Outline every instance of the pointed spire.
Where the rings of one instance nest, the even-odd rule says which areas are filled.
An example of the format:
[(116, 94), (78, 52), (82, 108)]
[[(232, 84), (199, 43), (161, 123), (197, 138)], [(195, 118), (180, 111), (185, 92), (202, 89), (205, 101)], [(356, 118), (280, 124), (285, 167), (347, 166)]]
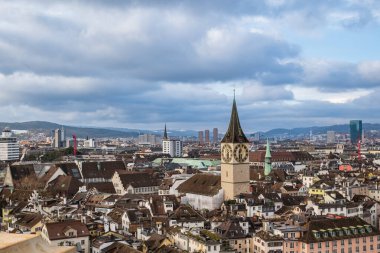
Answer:
[(228, 129), (224, 137), (221, 142), (224, 143), (249, 143), (249, 142), (244, 133), (241, 127), (238, 114), (235, 97), (235, 90), (234, 92), (234, 96), (230, 121)]
[(268, 137), (267, 140), (266, 151), (265, 158), (271, 158), (271, 154), (269, 142), (269, 141)]
[(164, 135), (163, 137), (166, 141), (168, 138), (167, 131), (166, 124), (165, 122)]

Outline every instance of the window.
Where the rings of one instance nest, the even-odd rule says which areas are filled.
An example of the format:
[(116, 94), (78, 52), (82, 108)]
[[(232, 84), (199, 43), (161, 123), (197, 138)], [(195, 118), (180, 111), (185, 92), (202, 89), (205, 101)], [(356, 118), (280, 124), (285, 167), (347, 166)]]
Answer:
[(84, 245), (85, 244), (85, 240), (81, 240), (81, 244)]
[[(312, 242), (310, 245), (310, 249), (314, 249), (314, 244)], [(380, 245), (380, 244), (378, 245), (379, 247)]]
[(366, 245), (363, 246), (363, 251), (366, 251)]
[(319, 250), (322, 246), (322, 243), (319, 242), (318, 245)]
[(329, 242), (327, 240), (326, 245), (326, 247), (329, 247)]
[(348, 242), (349, 245), (353, 244), (352, 243), (352, 239), (349, 239)]
[(345, 241), (343, 240), (341, 240), (341, 245), (344, 245), (345, 243)]

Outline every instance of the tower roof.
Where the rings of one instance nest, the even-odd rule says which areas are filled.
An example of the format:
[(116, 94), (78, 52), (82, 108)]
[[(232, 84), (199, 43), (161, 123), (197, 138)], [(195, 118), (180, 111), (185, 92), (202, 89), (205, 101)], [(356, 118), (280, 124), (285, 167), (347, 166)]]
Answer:
[(164, 134), (163, 138), (166, 140), (168, 139), (167, 131), (166, 126), (166, 125), (165, 123)]
[(241, 127), (238, 115), (238, 113), (235, 98), (234, 96), (233, 102), (231, 116), (229, 126), (227, 131), (221, 142), (224, 143), (249, 143), (249, 142), (244, 133)]

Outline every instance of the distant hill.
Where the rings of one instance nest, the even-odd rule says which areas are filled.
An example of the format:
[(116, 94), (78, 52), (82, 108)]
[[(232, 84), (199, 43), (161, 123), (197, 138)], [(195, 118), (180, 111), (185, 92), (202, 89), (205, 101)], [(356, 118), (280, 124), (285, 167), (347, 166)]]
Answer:
[[(75, 133), (78, 138), (83, 138), (87, 137), (94, 138), (102, 138), (111, 137), (109, 138), (118, 137), (123, 138), (130, 137), (134, 137), (138, 136), (138, 132), (129, 131), (122, 131), (107, 129), (100, 128), (80, 127), (69, 126), (63, 125), (67, 137), (71, 136)], [(58, 128), (62, 128), (62, 125), (54, 123), (42, 121), (31, 121), (29, 122), (16, 122), (14, 123), (0, 122), (0, 129), (4, 129), (5, 127), (9, 127), (14, 130), (28, 130), (34, 132), (43, 132), (50, 136), (51, 131)]]
[[(349, 125), (347, 124), (344, 124), (340, 125), (325, 126), (315, 127), (317, 126), (311, 127), (298, 128), (288, 129), (279, 128), (277, 129), (273, 129), (269, 131), (263, 133), (264, 135), (269, 137), (282, 136), (289, 135), (287, 136), (292, 136), (309, 135), (309, 134), (311, 130), (313, 134), (324, 134), (328, 131), (334, 131), (337, 133), (349, 133)], [(380, 130), (380, 124), (364, 123), (363, 124), (363, 128), (366, 133), (366, 131), (375, 130)]]

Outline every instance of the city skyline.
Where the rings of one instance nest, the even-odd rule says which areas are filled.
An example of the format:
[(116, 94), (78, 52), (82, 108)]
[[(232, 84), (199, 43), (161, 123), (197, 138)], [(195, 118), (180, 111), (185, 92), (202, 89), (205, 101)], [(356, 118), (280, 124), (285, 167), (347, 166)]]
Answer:
[(0, 60), (0, 113), (4, 122), (44, 120), (67, 125), (152, 129), (161, 129), (166, 121), (170, 129), (190, 129), (199, 130), (216, 127), (225, 132), (235, 88), (241, 123), (248, 133), (271, 129), (346, 124), (352, 119), (359, 119), (369, 123), (378, 123), (379, 111), (380, 80), (377, 74), (380, 69), (380, 52), (375, 41), (380, 35), (380, 3), (373, 1), (320, 1), (316, 2), (269, 0), (264, 1), (240, 1), (232, 3), (228, 1), (181, 1), (174, 3), (167, 1), (148, 2), (144, 1), (78, 2), (40, 1), (15, 1), (2, 3), (0, 10), (0, 52), (2, 56)]

